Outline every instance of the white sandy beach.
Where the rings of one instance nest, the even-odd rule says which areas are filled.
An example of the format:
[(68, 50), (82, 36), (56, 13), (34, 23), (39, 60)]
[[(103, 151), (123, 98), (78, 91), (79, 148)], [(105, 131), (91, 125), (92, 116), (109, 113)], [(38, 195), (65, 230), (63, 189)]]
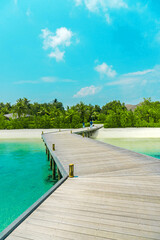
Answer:
[(16, 129), (12, 130), (0, 130), (0, 139), (22, 139), (26, 138), (30, 139), (35, 138), (41, 138), (42, 130), (45, 133), (52, 132), (56, 132), (60, 130), (58, 129)]
[(105, 128), (107, 129), (103, 128), (93, 134), (93, 137), (96, 138), (160, 138), (160, 128)]
[[(95, 138), (160, 138), (160, 128), (108, 128), (106, 129), (102, 128), (94, 133), (93, 136)], [(41, 138), (41, 134), (43, 130), (44, 133), (55, 132), (59, 131), (59, 129), (16, 129), (14, 130), (0, 130), (0, 139), (12, 139), (37, 138)], [(68, 129), (61, 129), (61, 131), (65, 131)]]

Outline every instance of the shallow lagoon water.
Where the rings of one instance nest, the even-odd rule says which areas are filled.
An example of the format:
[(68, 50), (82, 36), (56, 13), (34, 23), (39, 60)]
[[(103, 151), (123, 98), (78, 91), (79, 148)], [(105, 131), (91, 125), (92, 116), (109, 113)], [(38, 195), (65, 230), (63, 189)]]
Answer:
[[(46, 158), (45, 150), (43, 142), (40, 140), (34, 139), (30, 140), (0, 140), (0, 232), (5, 228), (37, 200), (48, 190), (56, 183), (52, 181), (49, 176), (51, 173), (48, 162)], [(148, 139), (144, 138), (96, 138), (97, 140), (137, 152), (155, 157), (160, 159), (160, 138), (152, 138)]]
[(37, 200), (56, 183), (48, 176), (52, 173), (49, 169), (49, 164), (46, 158), (45, 150), (43, 142), (40, 140), (35, 139), (29, 140), (22, 140), (6, 140), (0, 141), (0, 231), (4, 230), (4, 229), (21, 214)]
[(97, 140), (114, 145), (115, 146), (121, 147), (127, 149), (143, 154), (147, 155), (160, 159), (160, 138), (96, 138), (96, 140)]

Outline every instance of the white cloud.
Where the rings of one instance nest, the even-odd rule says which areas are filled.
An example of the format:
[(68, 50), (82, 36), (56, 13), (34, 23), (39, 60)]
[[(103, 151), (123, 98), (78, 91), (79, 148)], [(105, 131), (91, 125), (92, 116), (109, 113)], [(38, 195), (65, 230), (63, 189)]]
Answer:
[(125, 74), (122, 75), (125, 76), (134, 76), (145, 75), (146, 74), (154, 71), (154, 69), (147, 69), (149, 70), (139, 71)]
[(105, 62), (100, 65), (97, 65), (95, 68), (96, 71), (100, 73), (101, 77), (102, 76), (106, 75), (107, 77), (111, 77), (111, 78), (116, 76), (116, 74), (117, 74), (115, 70), (112, 69), (112, 66), (107, 65)]
[(109, 25), (110, 23), (111, 25), (112, 21), (109, 14), (107, 13), (105, 15), (106, 21)]
[(55, 33), (52, 32), (46, 28), (41, 30), (42, 32), (41, 36), (44, 40), (43, 41), (43, 47), (45, 50), (50, 49), (52, 50), (50, 54), (48, 56), (57, 60), (55, 61), (62, 61), (64, 57), (65, 52), (64, 50), (65, 48), (70, 46), (72, 42), (71, 41), (71, 40), (73, 36), (74, 35), (72, 31), (64, 27), (60, 27), (62, 28), (58, 28)]
[(55, 77), (51, 77), (45, 76), (47, 77), (43, 77), (40, 79), (44, 82), (51, 83), (52, 82), (56, 82), (57, 80), (57, 78)]
[(56, 30), (56, 34), (55, 35), (47, 29), (43, 29), (42, 32), (43, 32), (43, 36), (45, 36), (44, 41), (44, 45), (45, 49), (49, 48), (52, 47), (50, 48), (55, 48), (62, 45), (65, 46), (70, 46), (71, 44), (71, 39), (73, 35), (72, 31), (67, 29), (68, 28), (62, 27)]
[(94, 85), (90, 85), (92, 86), (81, 88), (80, 91), (79, 91), (72, 97), (76, 98), (83, 97), (90, 95), (94, 95), (100, 91), (101, 89), (101, 87), (95, 87)]
[(74, 80), (70, 79), (63, 79), (53, 76), (44, 76), (46, 77), (42, 77), (41, 80), (46, 83), (61, 82), (76, 82)]
[(140, 80), (136, 78), (126, 78), (120, 77), (120, 79), (119, 80), (107, 83), (107, 85), (112, 85), (110, 86), (115, 85), (129, 85), (134, 83), (138, 81), (136, 80)]
[(138, 88), (141, 84), (143, 86), (149, 83), (153, 83), (160, 82), (160, 65), (156, 65), (153, 69), (148, 69), (143, 71), (139, 71), (131, 73), (124, 74), (119, 76), (116, 80), (117, 81), (113, 81), (106, 84), (108, 85), (119, 85), (123, 86), (127, 85), (138, 86)]
[(41, 30), (42, 34), (41, 37), (45, 39), (44, 41), (46, 41), (46, 38), (53, 33), (51, 32), (46, 28), (47, 29), (43, 29)]
[(77, 7), (78, 6), (82, 4), (82, 0), (74, 0)]
[(98, 11), (99, 7), (100, 1), (96, 0), (84, 0), (84, 2), (86, 6), (89, 11), (94, 12)]
[(48, 56), (51, 58), (55, 58), (57, 62), (62, 61), (64, 56), (65, 51), (62, 52), (58, 49), (60, 48), (56, 48), (54, 52), (51, 52)]
[(45, 76), (43, 77), (42, 77), (38, 80), (22, 80), (14, 82), (14, 84), (34, 84), (49, 83), (62, 82), (69, 83), (73, 83), (77, 81), (70, 79), (66, 79), (60, 78), (53, 76)]
[(31, 15), (31, 11), (29, 7), (26, 12), (26, 15), (29, 17)]
[(102, 0), (103, 4), (106, 4), (106, 7), (111, 8), (128, 8), (128, 6), (126, 2), (127, 1), (121, 0), (111, 0), (113, 1), (109, 0)]
[(123, 8), (127, 8), (128, 6), (125, 2), (124, 0), (84, 0), (84, 3), (88, 10), (94, 12), (95, 12), (99, 10), (103, 10), (105, 12), (109, 9), (116, 9)]
[(78, 6), (83, 4), (90, 12), (97, 13), (103, 13), (103, 14), (106, 19), (106, 21), (109, 25), (112, 22), (110, 17), (108, 11), (115, 9), (126, 8), (128, 8), (128, 6), (126, 2), (126, 0), (74, 0), (77, 7)]
[(40, 81), (30, 80), (22, 80), (20, 81), (14, 82), (14, 84), (36, 84), (40, 83)]

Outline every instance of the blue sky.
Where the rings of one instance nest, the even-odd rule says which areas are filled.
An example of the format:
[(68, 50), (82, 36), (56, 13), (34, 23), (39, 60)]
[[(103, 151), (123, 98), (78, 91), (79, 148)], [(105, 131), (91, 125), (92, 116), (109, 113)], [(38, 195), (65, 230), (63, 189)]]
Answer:
[(108, 102), (116, 99), (126, 103), (136, 104), (146, 98), (150, 97), (154, 100), (160, 100), (160, 11), (160, 1), (156, 0), (133, 0), (60, 0), (56, 1), (52, 0), (1, 0), (0, 7), (0, 101), (13, 103), (19, 98), (26, 97), (33, 102), (49, 102), (56, 98), (64, 103), (65, 106), (75, 104), (81, 101), (87, 103), (103, 105)]

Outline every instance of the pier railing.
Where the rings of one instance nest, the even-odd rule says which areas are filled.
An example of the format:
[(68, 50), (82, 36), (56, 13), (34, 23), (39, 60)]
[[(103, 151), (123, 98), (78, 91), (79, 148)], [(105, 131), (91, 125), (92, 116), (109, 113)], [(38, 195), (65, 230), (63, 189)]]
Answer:
[(49, 144), (48, 146), (48, 144), (45, 137), (45, 134), (42, 134), (42, 138), (44, 142), (46, 148), (46, 152), (48, 160), (50, 163), (50, 167), (52, 171), (52, 177), (55, 181), (56, 174), (58, 175), (58, 179), (59, 181), (62, 177), (63, 178), (67, 179), (68, 175), (68, 174), (65, 170), (63, 166), (60, 162), (55, 153), (55, 148), (56, 148), (55, 144), (52, 143), (51, 147)]
[(102, 123), (101, 125), (94, 127), (90, 128), (90, 127), (82, 129), (79, 131), (73, 132), (76, 134), (80, 135), (84, 137), (91, 137), (93, 133), (97, 131), (98, 130), (103, 127)]

